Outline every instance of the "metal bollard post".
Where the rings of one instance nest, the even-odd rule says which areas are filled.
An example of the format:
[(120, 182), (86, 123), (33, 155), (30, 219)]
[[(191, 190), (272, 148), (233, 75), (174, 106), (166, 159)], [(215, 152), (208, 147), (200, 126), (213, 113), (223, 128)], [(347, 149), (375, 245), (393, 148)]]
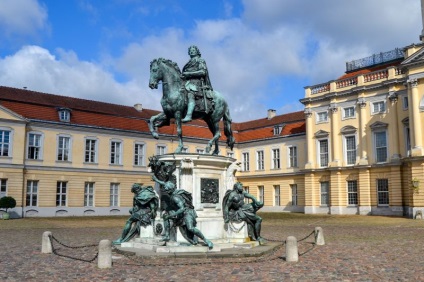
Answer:
[(112, 245), (110, 240), (101, 240), (99, 244), (98, 263), (98, 267), (101, 268), (111, 268), (112, 266)]
[(321, 227), (316, 227), (315, 230), (315, 244), (318, 245), (325, 245), (325, 243), (323, 231)]
[(51, 254), (52, 252), (52, 244), (50, 238), (50, 236), (53, 234), (49, 231), (45, 231), (42, 236), (42, 247), (41, 252), (45, 254)]
[(286, 261), (289, 262), (297, 262), (298, 260), (298, 248), (297, 239), (293, 236), (288, 236), (286, 242)]

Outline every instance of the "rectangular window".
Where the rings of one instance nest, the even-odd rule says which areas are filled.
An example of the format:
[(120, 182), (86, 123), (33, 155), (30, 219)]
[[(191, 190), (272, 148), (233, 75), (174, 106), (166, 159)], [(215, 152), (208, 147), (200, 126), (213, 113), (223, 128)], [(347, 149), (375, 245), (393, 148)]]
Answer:
[(377, 179), (377, 197), (378, 205), (389, 205), (389, 190), (388, 179)]
[(59, 181), (57, 182), (56, 201), (56, 206), (61, 207), (62, 207), (66, 206), (67, 202), (67, 182)]
[(166, 146), (164, 145), (157, 145), (156, 150), (156, 154), (158, 155), (162, 155), (166, 153)]
[(187, 147), (183, 147), (181, 151), (181, 153), (189, 153), (189, 151)]
[(59, 136), (58, 139), (58, 143), (57, 160), (60, 161), (69, 161), (70, 151), (70, 137), (63, 136)]
[(0, 179), (0, 198), (7, 196), (7, 179)]
[(408, 97), (407, 96), (403, 96), (402, 100), (403, 102), (403, 110), (407, 110), (409, 106), (408, 99)]
[(249, 153), (246, 152), (242, 154), (242, 163), (243, 163), (242, 165), (243, 171), (248, 171), (250, 170), (249, 159)]
[(144, 165), (144, 144), (136, 143), (134, 149), (134, 165), (139, 166), (140, 166)]
[(357, 181), (355, 180), (351, 180), (353, 181), (347, 181), (348, 199), (348, 205), (358, 205), (358, 198), (357, 185)]
[(321, 182), (320, 185), (320, 192), (321, 206), (328, 206), (329, 204), (329, 182)]
[(264, 170), (264, 152), (262, 151), (257, 151), (257, 170)]
[(296, 146), (293, 146), (289, 147), (289, 167), (296, 167), (298, 166), (297, 161), (297, 148)]
[(317, 122), (327, 122), (328, 120), (328, 113), (326, 110), (325, 112), (321, 112), (317, 113)]
[(409, 127), (405, 127), (405, 136), (406, 152), (406, 156), (411, 156), (411, 144), (410, 133), (410, 129)]
[(329, 160), (328, 141), (327, 139), (323, 140), (319, 140), (319, 155), (320, 167), (327, 167), (328, 165)]
[(349, 165), (354, 165), (356, 162), (356, 140), (355, 136), (347, 136), (345, 137), (346, 153), (346, 164)]
[(0, 156), (9, 156), (10, 141), (11, 131), (4, 130), (0, 130)]
[(258, 200), (262, 202), (264, 202), (264, 186), (258, 186)]
[(232, 152), (227, 152), (227, 157), (234, 158), (234, 153)]
[(276, 125), (278, 126), (274, 126), (274, 135), (280, 135), (280, 134), (282, 130), (282, 126)]
[(92, 182), (87, 182), (85, 183), (84, 196), (84, 206), (87, 207), (93, 207), (94, 205), (94, 183)]
[(88, 163), (96, 163), (97, 157), (97, 140), (95, 139), (86, 139), (85, 142), (85, 162)]
[(298, 195), (297, 184), (292, 184), (290, 185), (291, 193), (291, 197), (292, 201), (291, 201), (293, 206), (297, 206), (298, 204)]
[(117, 164), (115, 165), (121, 164), (122, 146), (122, 142), (118, 141), (113, 141), (111, 142), (110, 157), (110, 164)]
[(375, 146), (376, 162), (386, 162), (387, 160), (387, 139), (386, 132), (384, 131), (380, 132), (376, 132), (374, 133), (375, 139)]
[(274, 185), (274, 205), (276, 206), (280, 206), (280, 185)]
[(378, 101), (380, 102), (376, 102), (372, 103), (372, 112), (373, 114), (378, 113), (384, 113), (386, 109), (385, 104), (385, 102), (383, 101)]
[(351, 118), (355, 116), (355, 108), (353, 107), (348, 107), (343, 109), (343, 118)]
[(70, 111), (65, 109), (63, 109), (59, 111), (59, 117), (60, 121), (69, 122), (70, 120)]
[(205, 154), (205, 150), (203, 149), (196, 149), (197, 154)]
[(110, 186), (110, 205), (111, 207), (115, 207), (119, 206), (119, 183), (111, 183)]
[(28, 153), (27, 158), (36, 160), (41, 159), (41, 134), (29, 133), (28, 138)]
[(272, 165), (273, 169), (279, 169), (280, 167), (280, 149), (272, 149), (272, 154), (273, 160)]
[(38, 181), (29, 181), (31, 180), (27, 181), (26, 198), (26, 206), (30, 206), (34, 207), (37, 206), (38, 190)]

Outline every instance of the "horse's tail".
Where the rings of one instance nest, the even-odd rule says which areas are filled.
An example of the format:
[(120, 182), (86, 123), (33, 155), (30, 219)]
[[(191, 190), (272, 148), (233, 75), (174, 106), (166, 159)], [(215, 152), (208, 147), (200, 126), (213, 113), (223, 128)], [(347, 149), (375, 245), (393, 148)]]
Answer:
[(230, 148), (232, 150), (234, 146), (235, 142), (235, 140), (233, 136), (231, 125), (232, 121), (228, 107), (227, 105), (223, 118), (224, 128), (224, 133), (227, 138), (227, 144)]

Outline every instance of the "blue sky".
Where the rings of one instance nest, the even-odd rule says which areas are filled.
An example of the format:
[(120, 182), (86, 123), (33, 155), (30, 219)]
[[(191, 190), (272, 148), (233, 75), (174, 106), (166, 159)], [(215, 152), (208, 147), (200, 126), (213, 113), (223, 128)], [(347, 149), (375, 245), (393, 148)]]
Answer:
[(148, 89), (149, 64), (154, 58), (163, 57), (174, 60), (181, 67), (188, 61), (187, 48), (194, 44), (199, 47), (208, 66), (213, 87), (224, 95), (229, 103), (234, 121), (238, 122), (266, 117), (266, 109), (274, 109), (280, 114), (304, 109), (298, 100), (303, 98), (305, 86), (322, 83), (335, 79), (344, 73), (345, 62), (416, 43), (422, 28), (420, 0), (226, 0), (66, 0), (0, 0), (0, 85), (29, 89), (43, 92), (128, 105), (142, 103), (145, 108), (160, 110), (161, 91)]

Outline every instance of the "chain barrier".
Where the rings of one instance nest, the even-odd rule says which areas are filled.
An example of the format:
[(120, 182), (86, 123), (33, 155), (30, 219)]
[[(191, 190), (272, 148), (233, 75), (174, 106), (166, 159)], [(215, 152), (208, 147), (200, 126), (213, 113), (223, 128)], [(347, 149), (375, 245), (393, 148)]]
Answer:
[(298, 253), (299, 257), (304, 255), (312, 250), (316, 247), (316, 240), (319, 233), (318, 229), (315, 233), (315, 230), (310, 233), (310, 234), (303, 238), (299, 240), (298, 239), (298, 243), (303, 241), (307, 239), (313, 235), (314, 235), (314, 242), (310, 242), (308, 243), (312, 244), (312, 248), (309, 249), (301, 253), (300, 252)]
[(315, 235), (315, 230), (310, 233), (310, 234), (303, 238), (298, 240), (298, 242), (304, 241), (305, 240), (312, 236), (314, 233)]
[(56, 248), (54, 246), (53, 241), (57, 242), (60, 245), (67, 248), (73, 249), (77, 249), (93, 247), (97, 247), (99, 245), (97, 244), (93, 244), (81, 246), (70, 246), (61, 242), (56, 238), (52, 235), (49, 235), (50, 240), (52, 248), (52, 251), (55, 255), (71, 259), (90, 263), (97, 259), (99, 253), (97, 252), (93, 258), (91, 259), (85, 259), (71, 256), (63, 254), (58, 253)]

